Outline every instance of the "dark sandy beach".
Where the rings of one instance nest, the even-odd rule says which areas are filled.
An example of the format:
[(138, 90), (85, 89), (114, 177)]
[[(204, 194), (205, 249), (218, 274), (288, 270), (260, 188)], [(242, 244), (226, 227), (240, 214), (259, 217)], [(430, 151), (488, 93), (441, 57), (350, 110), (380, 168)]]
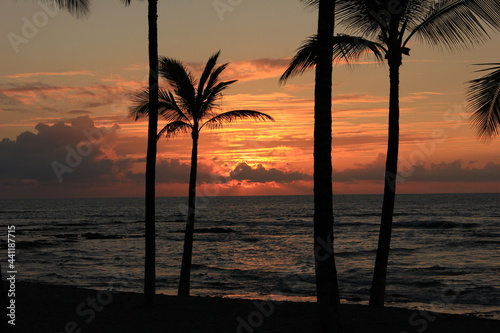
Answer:
[[(100, 291), (63, 286), (18, 282), (16, 289), (16, 332), (36, 333), (41, 332), (63, 333), (114, 332), (209, 332), (226, 333), (235, 332), (319, 332), (314, 303), (273, 302), (205, 297), (180, 298), (172, 296), (158, 295), (154, 309), (148, 309), (143, 306), (143, 296), (137, 293)], [(396, 308), (373, 309), (359, 305), (341, 305), (341, 311), (345, 332), (422, 333), (459, 333), (500, 332), (500, 321), (464, 316), (432, 313)]]

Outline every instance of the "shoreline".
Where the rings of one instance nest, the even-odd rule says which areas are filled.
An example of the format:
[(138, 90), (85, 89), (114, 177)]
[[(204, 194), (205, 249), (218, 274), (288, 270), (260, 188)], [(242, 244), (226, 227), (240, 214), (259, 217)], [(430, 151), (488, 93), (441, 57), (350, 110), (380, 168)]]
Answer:
[[(145, 308), (143, 304), (143, 295), (139, 293), (86, 289), (75, 287), (18, 281), (16, 289), (16, 303), (18, 310), (16, 317), (16, 332), (69, 332), (73, 333), (106, 332), (212, 332), (217, 333), (280, 332), (319, 332), (315, 303), (301, 302), (284, 302), (213, 297), (180, 297), (157, 294), (155, 308)], [(345, 333), (352, 332), (410, 333), (419, 331), (429, 333), (451, 332), (462, 333), (495, 332), (500, 331), (500, 320), (480, 318), (463, 315), (445, 314), (399, 308), (371, 308), (365, 305), (342, 304), (340, 308)]]

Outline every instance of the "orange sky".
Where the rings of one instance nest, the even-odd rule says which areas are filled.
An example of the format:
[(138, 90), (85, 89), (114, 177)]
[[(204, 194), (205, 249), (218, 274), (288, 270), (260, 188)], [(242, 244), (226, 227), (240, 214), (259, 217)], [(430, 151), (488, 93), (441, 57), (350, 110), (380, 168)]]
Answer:
[[(2, 63), (0, 70), (1, 161), (0, 178), (1, 198), (46, 197), (105, 197), (142, 195), (147, 122), (127, 118), (131, 92), (145, 86), (147, 73), (146, 4), (136, 3), (131, 8), (122, 8), (118, 1), (94, 2), (92, 14), (84, 20), (78, 20), (63, 12), (50, 12), (36, 4), (20, 1), (2, 3), (2, 29), (10, 38), (0, 40)], [(240, 80), (225, 93), (221, 111), (244, 108), (266, 112), (277, 120), (273, 123), (257, 123), (250, 121), (229, 125), (221, 130), (204, 130), (201, 134), (199, 165), (199, 195), (245, 195), (312, 194), (313, 73), (309, 72), (281, 87), (277, 81), (301, 40), (315, 32), (316, 13), (304, 9), (298, 1), (276, 0), (271, 3), (260, 0), (240, 4), (225, 12), (218, 11), (211, 1), (181, 1), (170, 4), (160, 3), (160, 55), (181, 58), (197, 75), (210, 55), (221, 48), (221, 62), (230, 62), (224, 78)], [(479, 192), (500, 192), (500, 143), (498, 139), (487, 144), (478, 142), (470, 126), (464, 104), (465, 82), (475, 77), (473, 63), (496, 62), (500, 50), (499, 35), (487, 44), (458, 54), (439, 52), (415, 43), (401, 70), (401, 135), (399, 193)], [(381, 193), (387, 129), (388, 73), (386, 65), (378, 65), (368, 58), (353, 68), (339, 63), (334, 70), (333, 133), (334, 192), (339, 193)], [(159, 141), (158, 196), (183, 196), (187, 194), (190, 148), (190, 137)], [(25, 38), (24, 43), (12, 44), (13, 35)]]

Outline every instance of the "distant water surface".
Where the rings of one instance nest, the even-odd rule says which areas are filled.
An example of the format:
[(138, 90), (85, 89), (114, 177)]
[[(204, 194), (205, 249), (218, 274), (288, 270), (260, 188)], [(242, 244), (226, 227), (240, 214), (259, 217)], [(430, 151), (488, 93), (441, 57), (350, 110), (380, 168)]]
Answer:
[[(428, 195), (401, 195), (397, 197), (387, 291), (387, 301), (396, 306), (466, 314), (500, 319), (500, 194), (432, 194)], [(314, 301), (315, 289), (312, 250), (313, 215), (312, 196), (277, 196), (273, 197), (227, 197), (199, 198), (196, 228), (201, 230), (195, 236), (192, 278), (192, 294), (201, 295)], [(114, 199), (15, 200), (0, 202), (0, 219), (3, 225), (16, 225), (18, 277), (23, 280), (72, 285), (90, 288), (110, 288), (139, 292), (142, 288), (144, 253), (143, 198), (120, 198)], [(341, 296), (344, 302), (367, 303), (378, 237), (379, 217), (382, 197), (378, 195), (336, 195), (335, 200), (335, 249)], [(186, 206), (186, 198), (158, 198), (157, 205), (157, 286), (159, 293), (176, 294), (182, 251)], [(6, 255), (5, 242), (7, 231), (6, 226), (0, 241), (2, 248), (2, 266), (5, 270)]]

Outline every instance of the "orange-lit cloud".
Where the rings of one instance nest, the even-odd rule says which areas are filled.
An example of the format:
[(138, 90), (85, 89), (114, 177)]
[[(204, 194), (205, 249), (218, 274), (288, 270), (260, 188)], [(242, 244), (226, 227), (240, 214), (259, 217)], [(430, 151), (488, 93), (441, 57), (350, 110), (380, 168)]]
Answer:
[(28, 78), (42, 76), (96, 76), (96, 74), (92, 71), (68, 71), (66, 72), (44, 72), (26, 73), (22, 73), (12, 74), (4, 77), (17, 79), (24, 78)]
[(299, 172), (295, 171), (285, 171), (279, 170), (275, 168), (271, 168), (267, 169), (260, 164), (253, 168), (249, 165), (245, 163), (239, 163), (235, 168), (230, 174), (231, 179), (242, 181), (247, 181), (253, 183), (264, 183), (268, 182), (283, 183), (289, 183), (293, 181), (302, 180), (310, 180), (313, 178), (309, 175)]
[[(99, 84), (81, 87), (77, 86), (63, 86), (38, 82), (23, 82), (21, 83), (9, 84), (8, 87), (0, 89), (0, 99), (5, 106), (5, 98), (9, 99), (8, 103), (29, 106), (41, 109), (45, 108), (67, 112), (68, 106), (76, 108), (92, 108), (109, 105), (116, 103), (129, 103), (131, 90), (128, 86), (121, 85)], [(4, 96), (2, 100), (1, 96)]]
[[(0, 142), (0, 156), (4, 162), (0, 167), (1, 181), (3, 188), (15, 187), (19, 197), (37, 196), (36, 193), (57, 193), (62, 197), (86, 193), (90, 195), (99, 189), (101, 197), (107, 192), (101, 188), (106, 184), (110, 195), (118, 188), (123, 189), (121, 195), (137, 195), (144, 178), (144, 159), (145, 145), (140, 145), (129, 151), (126, 141), (130, 138), (122, 132), (118, 125), (103, 127), (96, 126), (94, 120), (88, 116), (81, 116), (66, 122), (59, 121), (52, 124), (39, 123), (34, 127), (37, 133), (23, 132), (14, 140), (5, 139)], [(247, 164), (218, 157), (208, 159), (201, 154), (198, 167), (198, 183), (202, 188), (208, 184), (219, 186), (229, 192), (231, 187), (253, 191), (257, 188), (276, 189), (279, 185), (310, 179), (310, 176), (302, 172), (280, 167), (266, 167), (262, 165), (251, 166)], [(157, 170), (157, 180), (160, 189), (181, 191), (188, 182), (190, 166), (187, 161), (167, 157), (158, 159)], [(15, 192), (5, 191), (2, 196), (9, 197)], [(287, 149), (279, 148), (281, 156)], [(169, 195), (180, 195), (185, 192), (176, 192)]]
[[(145, 139), (127, 135), (119, 125), (97, 126), (91, 117), (81, 116), (66, 122), (40, 123), (35, 127), (37, 133), (23, 132), (14, 140), (5, 139), (0, 142), (0, 156), (3, 162), (0, 167), (0, 182), (5, 190), (2, 194), (3, 198), (24, 197), (113, 196), (139, 196), (143, 193)], [(288, 139), (265, 142), (264, 146), (254, 147), (237, 146), (232, 154), (232, 147), (224, 149), (225, 144), (220, 145), (215, 151), (208, 149), (212, 144), (204, 145), (199, 157), (198, 182), (200, 195), (260, 195), (311, 194), (312, 184), (311, 153), (311, 139), (301, 148), (301, 143), (289, 134)], [(428, 160), (409, 161), (404, 153), (400, 160), (398, 183), (402, 193), (436, 190), (445, 183), (457, 191), (467, 188), (471, 191), (494, 191), (495, 185), (500, 185), (500, 159), (483, 164), (460, 160), (435, 162)], [(158, 195), (186, 195), (189, 176), (189, 138), (181, 139), (177, 146), (172, 145), (175, 140), (164, 143), (162, 157), (158, 158), (157, 173)], [(337, 193), (380, 193), (383, 187), (385, 155), (380, 153), (375, 159), (365, 163), (355, 163), (343, 168), (336, 162), (340, 158), (334, 153), (334, 188)], [(361, 138), (357, 143), (337, 141), (335, 147), (342, 150), (347, 146), (373, 145), (379, 138)], [(217, 143), (214, 131), (204, 139)], [(134, 147), (133, 142), (140, 143)]]

